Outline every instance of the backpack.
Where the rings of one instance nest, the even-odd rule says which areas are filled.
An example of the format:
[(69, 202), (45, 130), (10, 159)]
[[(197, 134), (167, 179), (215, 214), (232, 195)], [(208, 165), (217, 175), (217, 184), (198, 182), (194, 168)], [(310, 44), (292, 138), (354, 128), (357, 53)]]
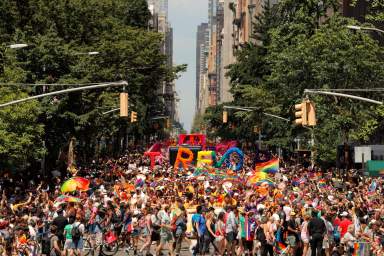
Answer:
[(42, 246), (42, 254), (49, 255), (50, 253), (51, 243), (51, 239), (54, 235), (53, 234), (48, 236), (44, 236), (43, 235), (41, 244)]
[(79, 241), (81, 237), (81, 233), (79, 227), (81, 224), (77, 225), (72, 225), (71, 234), (73, 242), (74, 241)]
[(333, 236), (335, 240), (336, 241), (340, 241), (341, 235), (338, 229), (338, 226), (335, 226), (333, 232)]
[(171, 229), (174, 233), (176, 231), (177, 227), (176, 222), (178, 218), (179, 217), (175, 215), (171, 221), (170, 223), (171, 227)]
[(260, 242), (264, 242), (266, 241), (266, 237), (263, 229), (260, 225), (258, 228), (257, 226), (256, 233), (256, 239)]

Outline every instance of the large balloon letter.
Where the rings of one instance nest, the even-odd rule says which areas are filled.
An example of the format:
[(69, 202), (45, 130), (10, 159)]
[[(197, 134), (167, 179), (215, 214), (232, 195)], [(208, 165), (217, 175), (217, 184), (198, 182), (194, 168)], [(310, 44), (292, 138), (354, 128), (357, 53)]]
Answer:
[(151, 163), (150, 166), (153, 171), (153, 167), (154, 169), (156, 157), (161, 155), (161, 153), (159, 152), (145, 152), (144, 154), (145, 156), (149, 156), (150, 158)]
[[(187, 164), (192, 162), (193, 160), (193, 153), (190, 149), (186, 148), (180, 148), (179, 147), (178, 152), (174, 166), (175, 171), (176, 170), (179, 168), (180, 164), (180, 162), (185, 170), (189, 169)], [(187, 158), (183, 158), (183, 154), (187, 154), (188, 156)]]
[(206, 165), (212, 166), (215, 160), (216, 156), (214, 151), (199, 151), (197, 157), (197, 163), (196, 167), (199, 168), (201, 168), (205, 166)]
[(236, 165), (235, 170), (237, 171), (241, 169), (243, 165), (243, 162), (244, 154), (240, 149), (236, 147), (233, 147), (229, 149), (228, 150), (222, 157), (219, 162), (218, 161), (216, 167), (221, 167), (224, 162), (229, 162), (229, 164), (227, 164), (227, 167), (230, 167), (231, 163), (230, 162), (230, 155), (234, 153), (235, 153), (239, 156), (239, 160)]

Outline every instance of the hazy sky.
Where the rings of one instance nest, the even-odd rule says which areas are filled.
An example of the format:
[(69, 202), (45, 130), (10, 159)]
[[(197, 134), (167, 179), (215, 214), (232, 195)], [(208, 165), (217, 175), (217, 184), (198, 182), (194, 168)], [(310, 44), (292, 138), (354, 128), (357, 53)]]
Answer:
[(195, 90), (196, 54), (196, 34), (198, 25), (203, 22), (207, 22), (208, 16), (208, 0), (169, 0), (169, 19), (173, 28), (174, 32), (173, 38), (174, 42), (173, 48), (174, 50), (174, 56), (173, 56), (175, 64), (188, 64), (188, 71), (182, 75), (182, 77), (176, 81), (176, 89), (181, 99), (180, 104), (180, 117), (185, 129), (189, 131), (191, 127), (193, 119), (195, 107)]

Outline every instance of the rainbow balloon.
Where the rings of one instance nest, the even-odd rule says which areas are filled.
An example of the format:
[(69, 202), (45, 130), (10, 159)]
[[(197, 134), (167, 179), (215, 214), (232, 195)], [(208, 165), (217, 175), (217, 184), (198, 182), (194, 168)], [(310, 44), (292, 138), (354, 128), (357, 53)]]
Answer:
[(66, 181), (65, 181), (61, 187), (61, 192), (63, 193), (77, 191), (85, 191), (89, 190), (90, 181), (87, 179), (80, 177), (73, 177)]

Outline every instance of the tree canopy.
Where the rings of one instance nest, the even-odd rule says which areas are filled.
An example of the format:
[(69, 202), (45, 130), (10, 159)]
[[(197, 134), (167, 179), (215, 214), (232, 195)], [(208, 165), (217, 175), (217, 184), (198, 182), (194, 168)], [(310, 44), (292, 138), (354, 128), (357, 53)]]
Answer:
[[(227, 75), (231, 78), (235, 105), (256, 107), (257, 111), (250, 113), (241, 112), (231, 113), (229, 123), (237, 123), (236, 130), (230, 130), (219, 135), (240, 138), (244, 132), (252, 133), (253, 124), (262, 127), (265, 143), (271, 146), (280, 146), (293, 151), (294, 138), (303, 137), (310, 141), (310, 131), (266, 116), (261, 113), (270, 113), (294, 120), (292, 107), (304, 99), (304, 89), (348, 89), (380, 87), (383, 83), (384, 75), (384, 63), (383, 48), (379, 46), (379, 42), (369, 34), (349, 30), (346, 25), (357, 24), (356, 20), (341, 17), (338, 13), (337, 1), (300, 1), (284, 0), (270, 8), (266, 5), (262, 14), (257, 18), (253, 35), (254, 39), (236, 53), (237, 62), (231, 65)], [(337, 145), (352, 141), (358, 142), (369, 141), (381, 126), (383, 109), (370, 104), (342, 98), (308, 95), (316, 104), (318, 124), (314, 129), (317, 160), (324, 162), (334, 162)], [(205, 120), (211, 128), (219, 133), (224, 126), (221, 122), (221, 112), (208, 109)], [(372, 92), (364, 92), (357, 95), (380, 100), (382, 96)], [(380, 17), (375, 11), (369, 15)]]
[[(5, 135), (0, 141), (3, 162), (19, 154), (26, 158), (39, 159), (45, 151), (47, 160), (53, 166), (60, 152), (64, 150), (71, 137), (76, 137), (79, 160), (85, 160), (94, 156), (102, 140), (109, 144), (120, 145), (120, 141), (129, 133), (138, 139), (154, 131), (149, 119), (154, 112), (165, 111), (164, 103), (157, 92), (163, 81), (169, 81), (176, 77), (177, 72), (183, 71), (186, 67), (170, 68), (166, 66), (166, 58), (159, 48), (164, 38), (160, 33), (148, 31), (149, 12), (146, 0), (93, 0), (89, 1), (73, 0), (24, 0), (20, 1), (11, 0), (0, 2), (0, 41), (2, 45), (0, 83), (53, 84), (84, 84), (125, 80), (130, 84), (125, 89), (129, 92), (130, 108), (138, 113), (138, 125), (132, 125), (126, 120), (119, 119), (116, 115), (102, 115), (108, 110), (118, 107), (119, 103), (118, 93), (124, 88), (114, 88), (86, 91), (53, 97), (47, 97), (40, 101), (34, 101), (0, 110), (0, 117), (5, 121), (0, 128), (0, 133)], [(3, 93), (0, 100), (4, 102), (10, 99), (68, 88), (68, 86), (2, 86)], [(27, 43), (28, 47), (20, 49), (11, 49), (7, 46), (16, 43)], [(9, 123), (14, 121), (25, 124), (15, 128)], [(98, 52), (98, 55), (89, 55), (88, 52)], [(5, 118), (10, 111), (15, 115)]]

